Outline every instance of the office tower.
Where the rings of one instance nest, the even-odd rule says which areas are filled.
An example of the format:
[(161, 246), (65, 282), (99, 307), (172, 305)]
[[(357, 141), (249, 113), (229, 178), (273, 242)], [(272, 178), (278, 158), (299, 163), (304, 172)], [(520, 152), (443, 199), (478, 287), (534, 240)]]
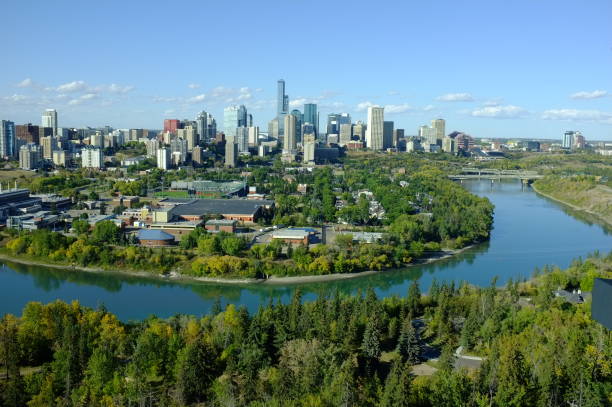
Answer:
[(318, 137), (319, 132), (318, 125), (318, 120), (317, 105), (310, 103), (304, 105), (303, 123), (308, 123), (314, 126), (315, 133)]
[(253, 125), (253, 118), (252, 114), (247, 114), (246, 127), (252, 127)]
[(104, 136), (98, 132), (98, 133), (91, 135), (89, 145), (96, 147), (100, 147), (100, 148), (104, 147)]
[(198, 134), (195, 128), (191, 126), (184, 127), (186, 128), (176, 130), (178, 138), (186, 140), (187, 144), (187, 151), (192, 151), (195, 146), (199, 144)]
[(456, 148), (457, 150), (461, 150), (468, 151), (472, 149), (474, 145), (474, 139), (470, 136), (464, 133), (458, 133), (455, 138)]
[(19, 165), (21, 169), (31, 170), (39, 167), (41, 160), (41, 148), (36, 144), (32, 143), (28, 143), (28, 144), (21, 146), (19, 150)]
[(257, 126), (252, 126), (248, 127), (248, 144), (251, 146), (257, 146), (259, 143), (259, 127)]
[(454, 139), (448, 136), (444, 136), (443, 138), (442, 145), (442, 150), (443, 152), (452, 153), (456, 153), (456, 144)]
[(195, 122), (196, 120), (196, 127), (197, 135), (198, 133), (200, 139), (204, 140), (208, 138), (208, 116), (207, 112), (203, 111), (201, 111), (196, 117)]
[(57, 111), (54, 109), (47, 109), (43, 112), (42, 117), (42, 127), (46, 127), (51, 128), (54, 136), (56, 135), (58, 126)]
[(51, 160), (53, 151), (57, 149), (57, 145), (56, 140), (53, 136), (48, 136), (41, 138), (40, 143), (42, 150), (42, 157), (45, 159)]
[(15, 126), (14, 122), (6, 120), (0, 120), (0, 159), (6, 159), (14, 157), (16, 154), (16, 147)]
[(342, 113), (338, 115), (337, 116), (338, 127), (339, 129), (342, 124), (352, 124), (351, 118), (350, 114), (346, 113)]
[(434, 145), (438, 145), (437, 138), (437, 131), (435, 128), (425, 125), (419, 127), (418, 134), (425, 151), (430, 151), (430, 146)]
[(236, 144), (238, 147), (238, 152), (241, 153), (247, 153), (249, 152), (248, 147), (249, 143), (248, 142), (248, 128), (243, 126), (236, 128), (236, 135), (234, 139)]
[(131, 129), (130, 128), (129, 133), (128, 141), (137, 141), (140, 139), (145, 137), (144, 134), (144, 129)]
[(295, 118), (295, 128), (296, 142), (301, 144), (302, 140), (302, 134), (303, 114), (297, 109), (295, 109), (291, 111), (291, 116), (292, 114)]
[(181, 124), (180, 120), (176, 119), (165, 119), (164, 122), (163, 132), (176, 133), (176, 132), (180, 127), (181, 129)]
[(303, 141), (303, 162), (306, 164), (311, 164), (315, 162), (315, 155), (316, 137), (314, 133), (305, 133)]
[(170, 150), (165, 147), (162, 147), (156, 150), (157, 169), (158, 168), (163, 170), (167, 170), (170, 166)]
[(404, 129), (395, 129), (393, 132), (393, 147), (399, 148), (399, 141), (404, 138)]
[(358, 140), (363, 142), (364, 140), (365, 142), (365, 135), (366, 125), (360, 121), (357, 122), (357, 123), (352, 126), (352, 139)]
[(586, 145), (586, 142), (584, 136), (582, 136), (581, 132), (576, 132), (574, 136), (574, 140), (573, 147), (576, 149), (584, 149)]
[(187, 160), (188, 144), (187, 140), (180, 138), (176, 138), (171, 141), (170, 146), (170, 153), (174, 156), (175, 152), (179, 154), (178, 159), (172, 161), (177, 165), (181, 165)]
[(247, 127), (247, 113), (246, 109), (244, 105), (237, 106), (233, 105), (234, 106), (229, 106), (224, 109), (224, 132), (226, 137), (234, 137), (236, 134), (236, 129), (239, 127)]
[(232, 168), (236, 167), (237, 162), (238, 150), (238, 145), (234, 141), (234, 137), (229, 137), (231, 138), (227, 138), (225, 148), (225, 167)]
[(575, 136), (577, 135), (581, 135), (581, 133), (576, 131), (566, 131), (563, 136), (562, 143), (562, 148), (567, 149), (572, 149), (575, 143)]
[(296, 117), (291, 114), (287, 114), (284, 119), (284, 126), (285, 130), (283, 144), (283, 152), (293, 152), (297, 149), (296, 136)]
[(366, 135), (366, 143), (368, 148), (375, 150), (382, 150), (383, 148), (384, 115), (384, 108), (380, 107), (368, 107), (368, 113)]
[(340, 125), (340, 129), (339, 142), (340, 145), (345, 145), (349, 143), (351, 141), (352, 137), (352, 125), (349, 123), (345, 123)]
[(393, 148), (393, 138), (394, 122), (392, 121), (384, 121), (383, 124), (383, 149)]
[(151, 158), (156, 157), (157, 151), (160, 146), (159, 143), (160, 142), (156, 139), (148, 139), (150, 140), (145, 141), (144, 145), (145, 143), (147, 153), (147, 157)]
[(271, 137), (276, 140), (279, 140), (280, 135), (279, 134), (279, 127), (278, 122), (279, 122), (277, 118), (276, 118), (269, 121), (268, 126), (268, 136)]
[(215, 138), (217, 134), (217, 126), (215, 118), (209, 113), (207, 113), (207, 133), (206, 138), (207, 140), (211, 140)]
[(52, 156), (52, 160), (54, 165), (57, 166), (66, 166), (67, 158), (67, 156), (66, 151), (62, 150), (54, 150)]
[(441, 145), (443, 138), (445, 135), (445, 120), (443, 119), (435, 119), (431, 121), (431, 127), (435, 129), (436, 138), (438, 146), (439, 145)]
[(277, 83), (277, 116), (280, 118), (288, 113), (288, 106), (289, 104), (288, 95), (285, 94), (285, 82), (282, 78)]
[(203, 156), (203, 148), (199, 146), (195, 146), (193, 150), (191, 154), (192, 154), (192, 161), (193, 163), (198, 165), (202, 165), (204, 161)]
[(16, 138), (22, 140), (26, 143), (32, 143), (39, 144), (39, 126), (35, 126), (30, 123), (28, 124), (15, 126), (16, 134)]
[(82, 148), (81, 155), (81, 166), (84, 168), (90, 168), (101, 169), (103, 166), (103, 154), (101, 148), (92, 147)]

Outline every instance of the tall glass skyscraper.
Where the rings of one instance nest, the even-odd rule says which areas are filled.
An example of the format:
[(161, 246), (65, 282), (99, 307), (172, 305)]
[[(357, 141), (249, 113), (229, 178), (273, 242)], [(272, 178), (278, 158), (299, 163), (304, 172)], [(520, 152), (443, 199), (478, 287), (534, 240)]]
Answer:
[(318, 127), (318, 122), (317, 105), (315, 104), (309, 103), (304, 105), (304, 109), (303, 120), (304, 123), (309, 123), (314, 126), (315, 134), (319, 134)]
[(16, 154), (15, 142), (16, 143), (15, 136), (15, 126), (14, 122), (5, 120), (0, 120), (0, 158), (7, 158), (14, 157)]
[(284, 115), (288, 113), (288, 107), (289, 103), (288, 99), (288, 95), (285, 94), (285, 81), (281, 78), (277, 83), (277, 114), (279, 117), (279, 119)]
[(224, 109), (224, 132), (226, 137), (236, 137), (236, 129), (240, 127), (247, 127), (247, 113), (245, 105), (236, 106), (238, 105), (232, 105), (234, 106), (229, 106)]

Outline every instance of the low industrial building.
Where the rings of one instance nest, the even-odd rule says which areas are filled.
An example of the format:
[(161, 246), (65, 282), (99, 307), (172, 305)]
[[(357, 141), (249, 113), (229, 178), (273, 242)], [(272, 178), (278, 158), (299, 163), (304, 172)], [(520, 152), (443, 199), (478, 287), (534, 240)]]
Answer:
[(197, 180), (193, 181), (172, 181), (170, 189), (174, 191), (185, 191), (190, 195), (195, 195), (199, 197), (216, 198), (238, 196), (243, 196), (246, 191), (246, 183), (241, 181), (220, 182), (207, 180)]
[(7, 227), (20, 230), (36, 230), (40, 229), (51, 228), (58, 224), (62, 219), (60, 215), (54, 214), (48, 211), (41, 211), (33, 213), (15, 216), (10, 216), (7, 220)]
[(235, 220), (228, 220), (222, 219), (224, 220), (210, 220), (205, 223), (205, 229), (210, 232), (221, 232), (234, 233), (236, 229), (237, 221)]
[(139, 197), (137, 196), (121, 196), (114, 198), (111, 203), (111, 205), (116, 207), (121, 206), (125, 207), (126, 208), (132, 208), (135, 204), (139, 202)]
[(296, 245), (308, 245), (310, 238), (312, 234), (309, 230), (299, 229), (281, 229), (273, 232), (272, 237), (273, 240), (279, 240), (289, 244)]
[(224, 199), (191, 199), (169, 198), (160, 202), (161, 208), (154, 211), (152, 218), (154, 222), (168, 222), (180, 219), (184, 220), (193, 221), (199, 220), (205, 217), (220, 216), (227, 220), (235, 220), (246, 223), (253, 223), (260, 217), (264, 209), (270, 208), (274, 205), (274, 201), (268, 200)]
[(10, 216), (15, 216), (27, 213), (33, 213), (42, 210), (42, 198), (30, 196), (30, 191), (27, 189), (3, 189), (0, 184), (0, 221), (5, 221)]
[(203, 221), (201, 220), (196, 220), (194, 221), (187, 221), (165, 222), (156, 222), (149, 225), (149, 230), (159, 230), (172, 235), (179, 239), (184, 235), (191, 233), (194, 230), (202, 225)]
[(72, 200), (68, 197), (64, 197), (56, 194), (38, 194), (34, 195), (31, 195), (31, 197), (36, 198), (40, 198), (43, 210), (48, 210), (46, 211), (55, 210), (65, 210), (69, 208), (72, 204)]
[(170, 234), (160, 230), (153, 230), (141, 229), (137, 235), (138, 240), (142, 246), (154, 247), (167, 246), (172, 246), (175, 242), (175, 237)]

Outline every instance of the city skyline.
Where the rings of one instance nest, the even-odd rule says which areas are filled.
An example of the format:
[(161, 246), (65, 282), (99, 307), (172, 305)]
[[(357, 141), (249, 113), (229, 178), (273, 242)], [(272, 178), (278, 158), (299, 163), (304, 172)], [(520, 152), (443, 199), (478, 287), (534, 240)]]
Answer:
[[(612, 80), (609, 74), (612, 63), (611, 29), (605, 20), (612, 12), (612, 4), (602, 1), (590, 2), (589, 7), (548, 1), (498, 5), (474, 1), (473, 7), (465, 8), (446, 2), (416, 5), (396, 5), (393, 14), (382, 7), (370, 30), (346, 34), (331, 16), (342, 10), (353, 19), (366, 18), (359, 2), (326, 5), (326, 14), (312, 14), (324, 7), (315, 1), (311, 11), (296, 4), (274, 4), (262, 9), (245, 2), (238, 22), (251, 18), (281, 18), (284, 12), (293, 12), (297, 22), (305, 23), (314, 17), (321, 29), (315, 33), (313, 54), (304, 59), (304, 48), (286, 50), (284, 58), (267, 62), (263, 56), (303, 36), (277, 40), (272, 31), (262, 28), (249, 33), (237, 23), (234, 30), (221, 30), (223, 19), (210, 18), (210, 27), (202, 32), (184, 26), (172, 32), (145, 25), (138, 12), (151, 19), (159, 18), (163, 10), (147, 9), (132, 4), (122, 5), (122, 13), (111, 14), (104, 8), (76, 3), (42, 4), (36, 8), (14, 2), (5, 5), (8, 14), (21, 15), (27, 10), (34, 18), (44, 14), (48, 19), (26, 35), (17, 30), (16, 19), (0, 27), (0, 35), (9, 39), (5, 52), (21, 64), (4, 64), (0, 81), (0, 118), (20, 124), (39, 124), (44, 109), (57, 109), (60, 127), (102, 126), (107, 124), (116, 128), (160, 128), (164, 118), (193, 119), (203, 109), (222, 121), (224, 107), (244, 104), (253, 115), (255, 125), (265, 129), (277, 112), (277, 81), (284, 78), (289, 99), (288, 110), (304, 108), (304, 103), (316, 103), (321, 119), (332, 113), (348, 113), (356, 120), (366, 121), (368, 107), (377, 105), (385, 108), (385, 120), (391, 120), (408, 135), (416, 134), (420, 126), (439, 116), (447, 120), (447, 132), (458, 130), (480, 137), (560, 139), (566, 130), (580, 130), (589, 140), (612, 140)], [(228, 5), (183, 2), (183, 6), (199, 13), (222, 16)], [(130, 40), (120, 44), (120, 34), (107, 31), (102, 35), (89, 28), (109, 20), (125, 28)], [(248, 48), (232, 54), (222, 44), (224, 36), (229, 40), (248, 35)], [(184, 52), (206, 39), (213, 63), (204, 64), (206, 58)], [(438, 25), (458, 25), (454, 36), (426, 29), (433, 14)], [(156, 63), (165, 48), (172, 46), (177, 60)], [(70, 22), (65, 28), (51, 22), (69, 12)], [(97, 52), (100, 56), (76, 61), (71, 55)], [(57, 46), (48, 48), (40, 40), (42, 34)], [(382, 65), (363, 57), (369, 53), (377, 60), (386, 56)], [(326, 38), (343, 46), (325, 48)], [(181, 64), (179, 58), (190, 58), (191, 63)], [(244, 62), (248, 55), (257, 59), (252, 63)]]

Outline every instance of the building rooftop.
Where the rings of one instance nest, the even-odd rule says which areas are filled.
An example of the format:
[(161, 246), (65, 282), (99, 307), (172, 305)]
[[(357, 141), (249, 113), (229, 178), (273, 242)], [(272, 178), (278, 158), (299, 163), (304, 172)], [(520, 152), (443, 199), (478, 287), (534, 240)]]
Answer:
[(209, 225), (229, 226), (233, 226), (238, 222), (235, 220), (227, 220), (223, 219), (219, 220), (215, 219), (213, 220), (209, 220), (204, 224)]
[(157, 230), (141, 229), (138, 233), (138, 240), (154, 240), (161, 241), (170, 240), (174, 240), (174, 236), (161, 230)]
[(244, 215), (249, 215), (253, 216), (260, 208), (272, 205), (275, 201), (263, 200), (229, 199), (195, 199), (195, 200), (175, 198), (164, 199), (164, 203), (174, 203), (177, 205), (174, 209), (173, 213), (179, 216), (190, 215), (206, 215), (221, 214)]
[(284, 229), (276, 231), (272, 234), (272, 239), (292, 239), (301, 240), (308, 237), (310, 234), (308, 231), (296, 229)]

